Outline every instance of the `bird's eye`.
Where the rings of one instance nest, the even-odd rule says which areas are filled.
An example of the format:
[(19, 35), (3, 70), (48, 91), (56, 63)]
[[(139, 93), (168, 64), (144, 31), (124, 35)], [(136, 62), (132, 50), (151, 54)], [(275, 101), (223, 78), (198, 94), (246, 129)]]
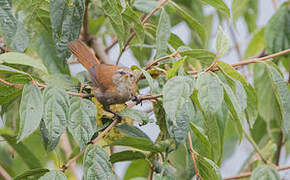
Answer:
[(123, 71), (119, 71), (119, 74), (124, 75), (126, 73)]
[(134, 77), (132, 76), (134, 75), (130, 74), (130, 78)]

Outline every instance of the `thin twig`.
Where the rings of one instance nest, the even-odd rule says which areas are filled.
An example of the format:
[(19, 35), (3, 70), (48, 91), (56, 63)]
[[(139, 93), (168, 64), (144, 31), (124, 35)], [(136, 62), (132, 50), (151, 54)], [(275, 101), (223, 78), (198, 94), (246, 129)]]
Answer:
[(18, 89), (22, 89), (23, 87), (23, 86), (16, 84), (10, 83), (12, 82), (5, 81), (5, 80), (0, 78), (0, 82), (4, 84)]
[[(66, 158), (69, 159), (69, 158), (73, 152), (71, 148), (71, 145), (70, 145), (68, 137), (66, 131), (60, 138), (60, 145), (64, 151), (65, 153)], [(77, 170), (76, 163), (72, 163), (71, 166), (71, 171), (76, 179), (77, 179), (81, 178), (78, 176)]]
[[(230, 177), (225, 178), (222, 180), (228, 180), (237, 179), (249, 177), (252, 175), (252, 172), (245, 172), (247, 173), (242, 173), (238, 175)], [(289, 166), (285, 166), (277, 168), (275, 168), (279, 171), (287, 170), (290, 169), (290, 164)]]
[(94, 144), (94, 145), (102, 138), (118, 123), (118, 119), (115, 120), (103, 131), (93, 140), (87, 145), (83, 148), (81, 152), (80, 152), (66, 163), (66, 164), (61, 167), (61, 171), (65, 172), (66, 169), (73, 163), (85, 152), (88, 147), (89, 144)]
[(195, 154), (193, 153), (195, 153), (193, 149), (192, 143), (191, 136), (190, 132), (188, 132), (188, 139), (190, 150), (191, 157), (193, 161), (195, 173), (196, 179), (198, 179), (200, 177), (197, 166), (195, 158)]
[(279, 137), (279, 142), (277, 144), (277, 149), (276, 154), (275, 165), (279, 166), (280, 157), (281, 151), (283, 144), (283, 134), (282, 130), (280, 130)]
[(215, 58), (212, 64), (204, 70), (203, 71), (203, 72), (207, 72), (211, 70), (216, 66), (218, 58), (218, 56), (215, 56)]
[[(246, 60), (241, 61), (237, 63), (231, 64), (231, 66), (237, 68), (235, 67), (247, 65), (253, 63), (264, 61), (272, 58), (278, 57), (284, 55), (288, 53), (290, 53), (290, 49), (286, 49), (286, 50), (281, 51), (277, 53), (274, 53), (274, 54), (259, 58), (254, 58)], [(188, 71), (189, 74), (196, 74), (199, 72), (197, 71)]]
[[(143, 26), (149, 19), (150, 18), (161, 8), (162, 8), (163, 5), (169, 1), (167, 0), (162, 0), (157, 7), (153, 9), (153, 11), (146, 16), (143, 20), (142, 23)], [(117, 66), (123, 53), (126, 49), (130, 42), (134, 37), (137, 34), (135, 33), (137, 32), (133, 31), (128, 39), (125, 44), (123, 48), (122, 48), (117, 60), (116, 64)], [(117, 40), (116, 43), (118, 42)]]
[(153, 65), (161, 61), (171, 58), (176, 57), (178, 55), (178, 51), (175, 52), (170, 55), (165, 56), (152, 61), (148, 64), (146, 66), (144, 69), (146, 70), (150, 69)]
[(0, 178), (1, 176), (5, 179), (3, 180), (12, 180), (12, 178), (1, 165), (0, 168)]
[(262, 153), (259, 147), (253, 139), (248, 133), (243, 130), (243, 131), (245, 135), (245, 136), (252, 145), (257, 153), (265, 164), (268, 164), (267, 160), (263, 157)]

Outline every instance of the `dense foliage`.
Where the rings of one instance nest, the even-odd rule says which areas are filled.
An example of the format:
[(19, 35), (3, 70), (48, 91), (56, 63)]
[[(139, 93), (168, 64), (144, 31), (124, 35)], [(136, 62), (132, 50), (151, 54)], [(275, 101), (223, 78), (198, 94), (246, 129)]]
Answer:
[[(83, 179), (115, 179), (114, 163), (125, 161), (132, 161), (126, 171), (124, 179), (132, 179), (137, 177), (145, 179), (191, 179), (195, 176), (205, 180), (223, 179), (220, 169), (223, 162), (230, 157), (237, 145), (244, 141), (249, 141), (255, 149), (245, 163), (241, 171), (252, 171), (251, 179), (280, 179), (277, 168), (282, 147), (285, 147), (287, 155), (290, 151), (290, 86), (286, 79), (290, 71), (290, 1), (285, 1), (271, 18), (265, 27), (258, 29), (257, 23), (258, 7), (258, 0), (233, 0), (231, 9), (221, 0), (87, 0), (0, 0), (0, 35), (1, 39), (0, 74), (0, 178), (9, 179), (80, 179), (77, 170), (82, 169)], [(150, 99), (153, 105), (154, 121), (149, 117), (148, 112), (132, 108), (133, 104), (126, 106), (116, 105), (111, 108), (124, 118), (119, 124), (101, 106), (95, 99), (88, 96), (91, 90), (87, 72), (81, 72), (75, 75), (70, 72), (69, 63), (72, 58), (66, 43), (79, 38), (89, 45), (102, 62), (116, 63), (117, 59), (110, 59), (108, 54), (115, 43), (120, 49), (119, 64), (126, 64), (125, 50), (130, 49), (140, 66), (131, 66), (135, 73), (143, 75), (138, 84), (139, 90), (150, 87), (150, 94), (142, 95), (143, 99)], [(229, 25), (231, 29), (237, 28), (235, 22), (242, 17), (252, 38), (244, 54), (238, 60), (257, 57), (253, 60), (241, 61), (237, 64), (228, 64), (219, 60), (231, 50), (230, 42), (235, 35), (229, 38), (222, 25)], [(192, 37), (187, 45), (169, 29), (181, 22), (187, 22)], [(161, 130), (155, 142), (137, 126), (156, 124)], [(216, 51), (209, 51), (211, 34), (215, 34)], [(115, 153), (113, 146), (125, 146), (127, 150)], [(207, 15), (204, 11), (204, 6), (210, 6), (216, 10)], [(216, 14), (219, 18), (219, 23), (213, 23), (213, 18)], [(238, 44), (234, 44), (239, 52)]]

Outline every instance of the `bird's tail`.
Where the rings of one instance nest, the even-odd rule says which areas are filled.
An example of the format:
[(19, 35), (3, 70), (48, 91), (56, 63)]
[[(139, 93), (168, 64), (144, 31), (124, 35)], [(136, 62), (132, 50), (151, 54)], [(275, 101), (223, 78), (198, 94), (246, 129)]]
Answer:
[(73, 41), (68, 43), (67, 46), (70, 51), (77, 57), (79, 62), (89, 71), (91, 67), (96, 66), (94, 65), (100, 64), (100, 62), (88, 47), (88, 46), (81, 41), (82, 40), (76, 39)]

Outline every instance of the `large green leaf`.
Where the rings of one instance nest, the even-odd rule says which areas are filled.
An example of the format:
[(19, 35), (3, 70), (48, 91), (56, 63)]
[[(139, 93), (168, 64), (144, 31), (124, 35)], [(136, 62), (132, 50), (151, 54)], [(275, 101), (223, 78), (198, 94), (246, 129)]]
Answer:
[(243, 129), (242, 124), (244, 119), (244, 115), (243, 114), (242, 109), (237, 98), (235, 94), (228, 84), (226, 84), (222, 83), (224, 90), (224, 99), (227, 106), (232, 116), (235, 123), (236, 130), (239, 136), (240, 140), (242, 139), (243, 133)]
[(69, 74), (69, 70), (67, 62), (60, 59), (57, 55), (56, 45), (55, 44), (52, 38), (52, 34), (44, 30), (39, 34), (37, 39), (35, 43), (35, 49), (38, 55), (42, 60), (43, 58), (43, 62), (47, 69), (50, 73), (60, 73)]
[(225, 17), (230, 18), (230, 11), (226, 4), (222, 1), (224, 0), (201, 0), (201, 1), (210, 5), (217, 9), (220, 13), (222, 13)]
[(207, 67), (211, 65), (214, 60), (214, 59), (216, 56), (215, 54), (208, 50), (204, 49), (193, 49), (181, 47), (181, 48), (178, 49), (179, 54), (182, 56), (188, 56), (187, 61), (191, 63), (197, 63), (197, 62), (201, 64), (203, 68), (204, 67)]
[(117, 0), (101, 0), (103, 9), (105, 14), (109, 17), (111, 23), (118, 37), (118, 40), (120, 48), (124, 47), (123, 46), (123, 42), (125, 41), (125, 28), (122, 16), (121, 14), (122, 8), (119, 1)]
[(68, 123), (69, 130), (81, 148), (82, 148), (89, 142), (96, 130), (96, 119), (97, 111), (95, 105), (90, 101), (89, 100), (77, 97), (73, 97), (71, 100), (69, 116), (69, 125)]
[(16, 142), (17, 140), (14, 135), (11, 134), (4, 131), (0, 131), (0, 136), (4, 138), (7, 143), (13, 148), (13, 150), (17, 152), (17, 153), (22, 159), (27, 166), (31, 169), (37, 168), (41, 168), (42, 166), (39, 160), (30, 149), (21, 142), (18, 143)]
[(196, 157), (197, 166), (200, 176), (203, 180), (222, 180), (221, 174), (218, 166), (212, 161), (206, 158), (199, 155), (194, 157)]
[(128, 108), (123, 110), (118, 114), (123, 117), (127, 117), (131, 119), (136, 121), (137, 122), (141, 125), (144, 125), (148, 123), (149, 121), (149, 119), (147, 113), (144, 112), (139, 110), (133, 109), (128, 109)]
[(194, 89), (194, 85), (195, 81), (188, 76), (178, 76), (173, 78), (172, 78), (164, 85), (162, 93), (163, 95), (163, 106), (165, 110), (166, 114), (166, 119), (167, 129), (170, 135), (175, 141), (177, 145), (182, 144), (185, 140), (187, 136), (189, 129), (189, 123), (194, 116), (194, 109), (190, 97)]
[(289, 49), (290, 39), (290, 30), (289, 26), (290, 24), (290, 11), (289, 2), (285, 2), (279, 9), (271, 18), (265, 28), (266, 51), (268, 54), (272, 54), (286, 49)]
[(17, 20), (12, 13), (12, 9), (11, 5), (8, 0), (2, 0), (0, 3), (0, 27), (4, 36), (4, 39), (7, 45), (13, 49), (17, 51), (22, 52), (25, 50), (29, 43), (29, 38), (25, 28), (21, 21)]
[(287, 82), (284, 81), (284, 78), (282, 74), (279, 70), (277, 66), (273, 63), (272, 62), (268, 62), (267, 64), (266, 62), (266, 69), (269, 76), (271, 80), (272, 87), (274, 91), (274, 93), (277, 99), (278, 103), (280, 107), (281, 114), (282, 120), (282, 128), (284, 132), (286, 137), (290, 137), (290, 121), (289, 123), (290, 117), (290, 92), (287, 85)]
[(225, 33), (221, 27), (220, 26), (217, 33), (216, 42), (216, 46), (217, 54), (218, 58), (223, 57), (227, 52), (229, 48), (230, 40), (226, 33)]
[[(139, 11), (143, 12), (144, 13), (148, 14), (152, 12), (154, 8), (155, 8), (160, 4), (156, 1), (148, 0), (135, 0), (133, 6), (133, 7)], [(158, 13), (156, 13), (153, 15), (158, 15)]]
[(45, 73), (47, 73), (47, 69), (46, 68), (40, 60), (27, 55), (22, 53), (14, 52), (9, 52), (0, 55), (0, 63), (17, 64), (23, 65), (30, 66), (34, 68), (38, 69)]
[(110, 157), (110, 162), (114, 163), (117, 162), (126, 161), (130, 161), (138, 159), (145, 159), (146, 157), (147, 156), (143, 153), (139, 151), (131, 151), (127, 150), (129, 151), (124, 151), (112, 154)]
[(202, 108), (206, 113), (210, 113), (214, 114), (220, 107), (222, 103), (224, 95), (222, 86), (221, 86), (219, 81), (218, 78), (211, 73), (201, 73), (197, 80), (197, 86), (198, 92), (197, 97), (198, 95), (198, 101), (199, 101)]
[(136, 32), (137, 38), (139, 43), (143, 44), (145, 36), (145, 34), (144, 29), (139, 16), (128, 4), (125, 10), (124, 10), (122, 14), (124, 18), (125, 21), (130, 25), (131, 25)]
[(120, 130), (120, 131), (128, 136), (134, 137), (138, 137), (143, 138), (150, 139), (144, 132), (135, 126), (129, 125), (126, 123), (124, 123), (120, 125), (115, 127), (116, 129)]
[(167, 54), (167, 46), (170, 35), (170, 30), (171, 26), (170, 23), (170, 19), (168, 15), (164, 9), (162, 9), (161, 14), (160, 16), (158, 25), (156, 35), (156, 47), (157, 45), (156, 54), (156, 58), (160, 58), (160, 57), (168, 55)]
[(191, 121), (190, 125), (191, 129), (194, 133), (197, 138), (199, 143), (200, 143), (200, 147), (203, 151), (202, 152), (207, 158), (212, 159), (212, 157), (211, 144), (208, 138), (204, 133), (204, 130), (197, 126), (193, 123)]
[(172, 1), (169, 2), (169, 3), (176, 11), (180, 13), (187, 22), (191, 28), (192, 27), (195, 30), (200, 37), (203, 43), (204, 45), (205, 43), (207, 38), (206, 35), (206, 31), (202, 25), (195, 19), (191, 16), (175, 3)]
[(20, 114), (20, 124), (19, 131), (17, 139), (18, 139), (18, 142), (32, 133), (39, 125), (42, 117), (43, 111), (43, 98), (39, 88), (36, 85), (32, 84), (28, 84), (26, 85), (25, 85), (23, 90), (22, 95), (19, 112)]
[(110, 162), (109, 163), (109, 158), (107, 154), (104, 149), (96, 145), (89, 145), (85, 153), (83, 163), (84, 172), (83, 179), (86, 180), (92, 180), (99, 179), (97, 180), (107, 179), (111, 179), (113, 176), (112, 170), (112, 166)]
[[(221, 61), (218, 62), (218, 67), (220, 68), (222, 72), (225, 76), (229, 76), (234, 79), (242, 83), (243, 87), (243, 88), (246, 92), (247, 96), (246, 103), (246, 110), (248, 121), (251, 128), (254, 123), (256, 118), (257, 118), (258, 112), (257, 107), (258, 109), (258, 104), (257, 95), (255, 90), (244, 77), (231, 66)], [(241, 88), (236, 87), (236, 95), (238, 90), (241, 90)], [(241, 98), (238, 99), (241, 99), (242, 98), (239, 96), (237, 96)]]
[(125, 172), (124, 180), (129, 180), (136, 179), (140, 178), (140, 180), (143, 178), (147, 179), (149, 175), (149, 173), (151, 169), (149, 164), (146, 160), (140, 159), (138, 160), (132, 161), (132, 162), (127, 169), (126, 174)]
[(244, 55), (244, 58), (249, 58), (256, 55), (258, 53), (264, 49), (265, 45), (264, 28), (262, 28), (254, 34), (250, 42), (251, 43), (249, 43)]
[(84, 11), (84, 0), (67, 1), (51, 0), (50, 3), (50, 18), (52, 26), (52, 33), (54, 42), (56, 45), (57, 55), (62, 61), (66, 61), (71, 55), (70, 51), (67, 48), (67, 43), (79, 37), (79, 34), (81, 29)]
[(64, 173), (60, 171), (56, 170), (51, 170), (53, 171), (48, 172), (43, 176), (38, 179), (40, 180), (67, 180), (67, 179)]
[(116, 140), (109, 145), (117, 145), (131, 147), (142, 150), (146, 151), (157, 152), (161, 152), (165, 151), (167, 147), (159, 144), (154, 144), (150, 139), (137, 137), (123, 137), (121, 138)]
[(48, 172), (49, 172), (49, 170), (44, 168), (36, 168), (38, 169), (34, 169), (28, 170), (20, 174), (13, 178), (15, 180), (23, 180), (25, 178), (33, 178), (37, 179), (41, 176)]
[(280, 177), (277, 170), (273, 167), (269, 165), (261, 165), (254, 169), (254, 170), (251, 176), (250, 180), (280, 180)]
[(24, 72), (13, 68), (8, 66), (2, 65), (0, 63), (0, 73), (14, 73), (27, 75), (28, 74)]
[(44, 90), (43, 94), (44, 106), (43, 120), (46, 130), (47, 130), (46, 139), (48, 139), (47, 146), (48, 151), (50, 151), (54, 149), (58, 143), (60, 137), (64, 132), (66, 128), (68, 119), (69, 103), (69, 98), (66, 92), (62, 89), (51, 86), (49, 86)]

